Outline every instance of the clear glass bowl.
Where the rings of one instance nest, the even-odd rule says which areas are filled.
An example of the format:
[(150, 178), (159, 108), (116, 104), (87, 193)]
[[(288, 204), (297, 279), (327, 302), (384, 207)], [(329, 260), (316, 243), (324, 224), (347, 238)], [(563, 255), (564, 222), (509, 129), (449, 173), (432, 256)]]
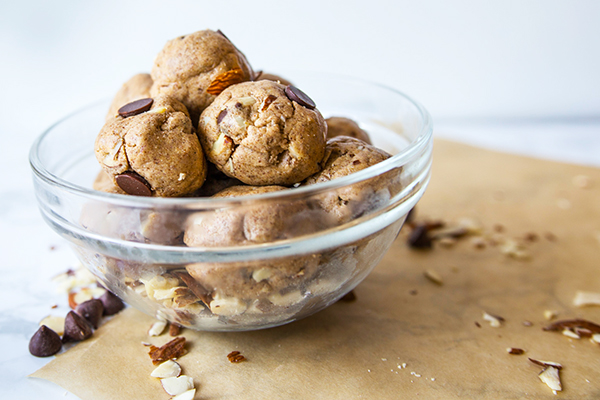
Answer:
[[(80, 260), (104, 285), (131, 305), (148, 314), (199, 330), (222, 331), (243, 331), (278, 326), (310, 315), (334, 303), (361, 282), (381, 259), (396, 237), (408, 213), (421, 197), (429, 181), (432, 145), (432, 123), (428, 112), (419, 104), (396, 90), (372, 83), (334, 75), (304, 73), (291, 76), (295, 84), (311, 96), (324, 116), (345, 116), (353, 119), (370, 134), (373, 144), (393, 154), (391, 158), (354, 174), (328, 182), (260, 195), (231, 198), (163, 198), (128, 196), (95, 191), (90, 187), (100, 169), (93, 152), (95, 138), (103, 124), (109, 101), (104, 101), (72, 114), (51, 127), (36, 140), (30, 152), (36, 195), (43, 218), (57, 232), (69, 241)], [(276, 212), (284, 233), (274, 241), (236, 246), (186, 247), (180, 239), (189, 223), (225, 218), (247, 221), (249, 215), (262, 215)], [(343, 214), (334, 218), (322, 206), (332, 202), (342, 206)]]

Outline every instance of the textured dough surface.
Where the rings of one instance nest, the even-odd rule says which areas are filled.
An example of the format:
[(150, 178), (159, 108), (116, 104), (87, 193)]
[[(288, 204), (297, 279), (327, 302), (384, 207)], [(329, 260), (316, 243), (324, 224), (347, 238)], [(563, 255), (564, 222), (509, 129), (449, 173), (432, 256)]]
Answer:
[(120, 107), (133, 101), (150, 97), (150, 91), (153, 81), (149, 73), (141, 73), (135, 75), (123, 84), (113, 99), (106, 116), (106, 122), (118, 115), (118, 111)]
[(200, 144), (186, 109), (181, 103), (166, 96), (162, 95), (155, 98), (149, 111), (127, 118), (117, 116), (106, 123), (96, 138), (95, 149), (96, 157), (105, 172), (112, 177), (114, 183), (115, 176), (126, 172), (134, 172), (144, 178), (151, 188), (153, 196), (168, 197), (181, 196), (196, 190), (203, 184), (206, 174), (206, 165)]
[[(399, 175), (399, 170), (393, 170), (385, 174), (322, 194), (319, 201), (322, 208), (336, 219), (338, 223), (345, 223), (390, 199), (391, 192), (397, 189), (393, 183), (399, 179), (394, 179), (393, 174)], [(321, 171), (308, 178), (302, 185), (309, 185), (333, 180), (362, 170), (385, 160), (391, 156), (387, 153), (358, 139), (345, 136), (340, 136), (327, 141), (326, 153), (322, 163), (323, 167)]]
[(359, 125), (354, 121), (348, 118), (342, 117), (331, 117), (326, 119), (327, 127), (328, 127), (327, 134), (327, 139), (329, 139), (340, 136), (346, 136), (355, 138), (363, 141), (368, 144), (372, 144), (368, 133), (361, 129)]
[(326, 131), (325, 121), (317, 109), (311, 110), (288, 98), (285, 92), (285, 86), (269, 80), (236, 84), (224, 90), (202, 114), (198, 126), (201, 143), (208, 159), (227, 175), (250, 185), (290, 185), (300, 182), (320, 169), (319, 164), (324, 155)]
[[(224, 210), (207, 215), (200, 213), (190, 216), (183, 241), (189, 246), (240, 246), (272, 242), (278, 240), (294, 237), (311, 232), (318, 225), (312, 222), (316, 217), (303, 200), (274, 204), (262, 200), (261, 203), (244, 206), (236, 205), (234, 210)], [(198, 282), (208, 290), (227, 297), (258, 298), (280, 290), (296, 286), (313, 276), (317, 270), (320, 255), (306, 255), (281, 259), (231, 263), (202, 263), (187, 265), (187, 270)], [(248, 186), (234, 186), (220, 192), (212, 197), (219, 198), (244, 196), (275, 192), (288, 189), (277, 186), (252, 187)]]
[(167, 42), (155, 59), (151, 74), (154, 81), (151, 91), (152, 96), (163, 94), (169, 95), (180, 101), (188, 108), (194, 125), (202, 111), (214, 100), (215, 96), (206, 91), (214, 80), (220, 75), (229, 71), (239, 69), (239, 82), (251, 80), (255, 74), (245, 57), (225, 36), (220, 33), (209, 30), (203, 30), (187, 35), (181, 36)]

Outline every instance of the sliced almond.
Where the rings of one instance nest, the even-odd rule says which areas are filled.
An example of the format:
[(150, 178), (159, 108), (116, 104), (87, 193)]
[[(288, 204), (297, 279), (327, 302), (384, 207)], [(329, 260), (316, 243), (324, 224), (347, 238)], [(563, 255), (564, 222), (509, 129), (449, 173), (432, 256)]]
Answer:
[(279, 306), (286, 307), (296, 304), (302, 301), (304, 297), (300, 290), (296, 290), (284, 294), (274, 293), (267, 298), (275, 305)]
[(256, 282), (260, 282), (262, 281), (270, 278), (272, 274), (272, 270), (269, 268), (262, 268), (252, 272), (252, 277)]
[(195, 396), (196, 389), (191, 389), (171, 398), (171, 400), (193, 400)]
[(64, 317), (49, 315), (43, 319), (39, 322), (39, 326), (45, 325), (46, 326), (51, 329), (55, 332), (60, 336), (62, 336), (64, 332), (64, 327), (65, 319)]
[(551, 310), (545, 310), (543, 314), (545, 319), (549, 321), (555, 319), (558, 315), (559, 314), (555, 311)]
[(564, 329), (562, 332), (562, 334), (568, 337), (575, 339), (579, 339), (582, 337), (575, 332), (569, 329)]
[(164, 331), (167, 325), (167, 321), (156, 321), (156, 322), (152, 324), (148, 332), (149, 336), (157, 336), (161, 335)]
[(175, 396), (181, 394), (194, 388), (193, 382), (193, 378), (185, 375), (182, 375), (178, 377), (172, 377), (161, 379), (161, 383), (165, 391), (169, 394)]
[(591, 336), (591, 341), (595, 342), (596, 343), (600, 344), (600, 333), (596, 333)]
[(148, 113), (162, 114), (167, 112), (167, 108), (165, 107), (156, 107), (158, 108), (154, 108), (148, 111)]
[(248, 96), (244, 97), (238, 98), (238, 102), (242, 104), (244, 106), (250, 106), (256, 103), (256, 99), (250, 96)]
[(154, 369), (151, 374), (152, 377), (160, 378), (164, 378), (177, 377), (181, 374), (181, 369), (180, 365), (176, 362), (172, 360), (169, 360), (164, 362)]
[(246, 80), (243, 71), (239, 68), (237, 68), (232, 70), (226, 71), (216, 76), (209, 86), (206, 90), (206, 92), (212, 95), (218, 95), (224, 90), (228, 87), (235, 84), (240, 83)]
[(483, 315), (483, 319), (489, 322), (491, 327), (498, 328), (501, 326), (502, 321), (504, 321), (504, 318), (498, 316), (492, 315), (484, 311)]
[(424, 272), (424, 276), (430, 281), (438, 285), (443, 285), (443, 280), (441, 276), (437, 271), (430, 269), (429, 269)]
[(543, 370), (539, 375), (540, 380), (543, 382), (554, 391), (562, 391), (562, 387), (559, 374), (559, 369), (552, 366), (549, 366)]
[(221, 133), (215, 142), (212, 147), (212, 152), (216, 155), (220, 155), (224, 153), (228, 157), (231, 152), (231, 149), (233, 145), (233, 140), (228, 136), (223, 133)]
[(230, 316), (239, 315), (246, 311), (247, 307), (246, 303), (241, 300), (241, 299), (233, 297), (229, 297), (215, 296), (213, 300), (210, 303), (210, 308), (213, 313), (217, 315)]
[(561, 369), (563, 368), (561, 364), (555, 362), (540, 360), (535, 359), (531, 358), (528, 358), (528, 360), (537, 365), (543, 366), (546, 367), (550, 366), (560, 370)]
[(592, 306), (600, 306), (600, 293), (595, 292), (581, 291), (577, 291), (575, 297), (573, 301), (573, 305), (577, 307)]
[(102, 162), (108, 167), (115, 167), (119, 165), (120, 165), (118, 154), (122, 147), (124, 143), (123, 139), (120, 139), (117, 143), (105, 157)]

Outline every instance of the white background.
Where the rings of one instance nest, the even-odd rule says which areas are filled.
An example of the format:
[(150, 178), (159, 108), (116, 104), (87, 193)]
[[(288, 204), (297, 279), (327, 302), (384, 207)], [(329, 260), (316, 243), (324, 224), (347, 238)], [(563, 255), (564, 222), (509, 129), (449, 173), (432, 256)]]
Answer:
[[(111, 97), (124, 81), (137, 72), (149, 71), (155, 55), (170, 38), (202, 29), (221, 29), (246, 55), (255, 68), (283, 74), (289, 69), (335, 72), (365, 78), (397, 88), (422, 102), (433, 115), (436, 135), (513, 152), (600, 166), (600, 1), (505, 1), (382, 1), (200, 1), (47, 1), (1, 0), (0, 7), (0, 169), (3, 178), (0, 188), (0, 271), (0, 343), (12, 345), (0, 355), (0, 393), (11, 394), (13, 398), (63, 398), (64, 391), (49, 384), (23, 378), (45, 362), (27, 355), (27, 343), (39, 320), (49, 312), (48, 305), (64, 300), (48, 287), (49, 277), (75, 263), (63, 242), (44, 225), (36, 209), (27, 159), (28, 149), (35, 137), (52, 123), (71, 112), (98, 99)], [(52, 243), (60, 246), (54, 253), (47, 249)]]

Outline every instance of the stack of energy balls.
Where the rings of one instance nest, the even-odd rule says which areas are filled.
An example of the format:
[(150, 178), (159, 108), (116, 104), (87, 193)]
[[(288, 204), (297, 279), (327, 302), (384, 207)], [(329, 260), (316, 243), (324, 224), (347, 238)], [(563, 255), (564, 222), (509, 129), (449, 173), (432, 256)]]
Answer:
[[(95, 144), (95, 155), (103, 170), (94, 183), (94, 189), (106, 192), (139, 196), (168, 197), (237, 197), (280, 191), (327, 181), (351, 174), (385, 160), (390, 155), (370, 144), (369, 135), (348, 118), (334, 117), (325, 120), (310, 97), (285, 79), (274, 75), (254, 72), (247, 59), (221, 31), (204, 30), (170, 40), (157, 56), (150, 74), (138, 74), (125, 83), (114, 98)], [(323, 195), (315, 205), (299, 200), (284, 204), (257, 206), (243, 210), (226, 210), (210, 214), (198, 213), (182, 217), (153, 213), (141, 216), (143, 229), (132, 236), (129, 227), (123, 228), (123, 237), (153, 243), (199, 247), (233, 246), (265, 243), (309, 233), (326, 224), (335, 226), (349, 221), (364, 211), (365, 201), (382, 189), (376, 181), (351, 187), (332, 196)], [(197, 264), (186, 265), (185, 270), (164, 272), (159, 283), (170, 282), (175, 287), (196, 287), (194, 293), (214, 315), (236, 315), (246, 312), (255, 300), (276, 303), (275, 297), (314, 277), (319, 271), (320, 255), (308, 255), (269, 263)], [(155, 293), (155, 281), (129, 269), (130, 279), (143, 283), (150, 298)]]

